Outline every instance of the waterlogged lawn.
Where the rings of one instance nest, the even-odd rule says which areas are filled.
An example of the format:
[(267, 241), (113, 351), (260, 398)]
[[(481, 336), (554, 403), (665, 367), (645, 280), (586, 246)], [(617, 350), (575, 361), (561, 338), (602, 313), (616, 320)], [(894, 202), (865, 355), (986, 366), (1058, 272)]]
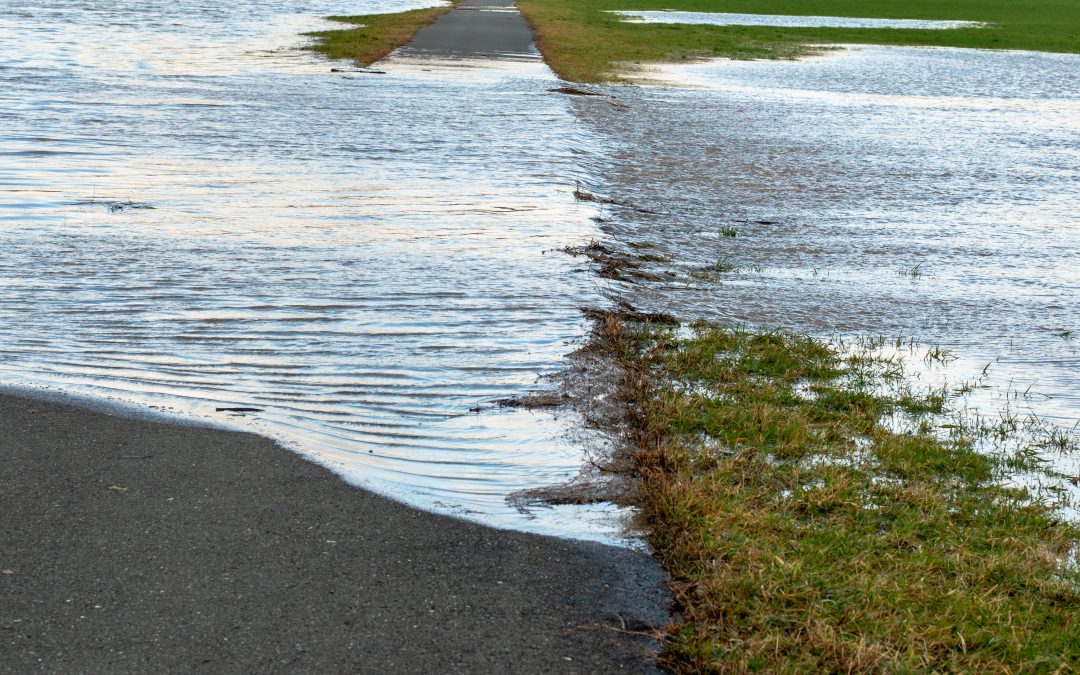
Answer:
[(1072, 672), (1080, 665), (1080, 570), (1076, 547), (1080, 529), (1057, 514), (1060, 491), (1031, 492), (1008, 484), (1018, 474), (1058, 479), (1038, 458), (1048, 450), (1075, 451), (1075, 441), (1002, 417), (990, 424), (959, 418), (941, 423), (954, 392), (913, 390), (899, 360), (883, 354), (881, 343), (852, 349), (797, 335), (755, 332), (698, 324), (690, 336), (609, 319), (601, 330), (602, 340), (628, 371), (624, 395), (637, 411), (631, 435), (643, 483), (641, 507), (656, 551), (672, 576), (681, 615), (666, 629), (663, 662), (678, 672), (748, 671), (793, 672), (909, 671)]
[[(794, 57), (828, 44), (855, 43), (1029, 50), (1080, 53), (1080, 5), (1074, 0), (1032, 0), (1025, 2), (1006, 0), (914, 0), (902, 3), (866, 0), (663, 0), (521, 0), (517, 3), (538, 34), (538, 46), (555, 72), (569, 81), (596, 82), (617, 79), (624, 64), (672, 61), (704, 57), (763, 58)], [(677, 11), (971, 21), (986, 22), (987, 27), (941, 30), (821, 28), (795, 28), (626, 23), (611, 10), (673, 10)]]

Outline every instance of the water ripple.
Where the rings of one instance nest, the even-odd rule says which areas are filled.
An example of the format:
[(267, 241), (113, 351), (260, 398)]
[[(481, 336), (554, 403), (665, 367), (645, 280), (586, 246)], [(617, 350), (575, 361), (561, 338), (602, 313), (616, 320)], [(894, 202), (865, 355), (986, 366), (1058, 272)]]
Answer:
[[(571, 199), (584, 149), (596, 143), (593, 134), (576, 123), (565, 98), (549, 93), (553, 78), (542, 64), (436, 69), (389, 63), (387, 75), (350, 79), (295, 48), (301, 31), (321, 27), (318, 15), (342, 11), (339, 3), (284, 0), (107, 2), (46, 0), (29, 12), (6, 6), (0, 10), (0, 130), (0, 382), (48, 387), (238, 423), (281, 438), (355, 482), (408, 501), (500, 525), (601, 539), (617, 534), (616, 509), (571, 507), (522, 514), (504, 502), (512, 490), (559, 482), (576, 473), (582, 454), (564, 437), (566, 420), (527, 411), (469, 411), (535, 385), (538, 377), (554, 371), (583, 330), (578, 306), (596, 300), (596, 285), (563, 257), (544, 252), (593, 236), (592, 212)], [(357, 13), (420, 6), (410, 0), (364, 1)], [(238, 416), (217, 408), (261, 408)]]

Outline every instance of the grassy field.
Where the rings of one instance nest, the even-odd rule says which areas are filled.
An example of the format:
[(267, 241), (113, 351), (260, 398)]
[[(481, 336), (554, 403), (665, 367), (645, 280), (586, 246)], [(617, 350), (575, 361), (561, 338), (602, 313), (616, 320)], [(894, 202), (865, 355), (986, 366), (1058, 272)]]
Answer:
[(352, 59), (358, 66), (365, 67), (384, 57), (394, 49), (410, 40), (417, 30), (432, 23), (442, 14), (452, 9), (448, 6), (390, 14), (346, 16), (331, 16), (327, 19), (354, 26), (338, 30), (321, 31), (307, 34), (317, 39), (310, 49), (335, 59)]
[[(674, 61), (704, 57), (763, 58), (792, 57), (812, 51), (815, 46), (831, 43), (860, 43), (1080, 52), (1080, 3), (1075, 0), (911, 0), (902, 3), (877, 0), (618, 0), (519, 0), (518, 5), (538, 35), (538, 45), (549, 65), (561, 78), (581, 82), (598, 82), (617, 79), (627, 64)], [(688, 25), (627, 24), (607, 11), (636, 9), (864, 17), (903, 19), (967, 20), (990, 23), (989, 27), (951, 30), (843, 29), (748, 27), (725, 27)]]
[[(679, 612), (664, 632), (663, 663), (677, 672), (1074, 672), (1080, 668), (1080, 529), (1056, 515), (1053, 490), (1039, 495), (1003, 483), (1010, 475), (1046, 472), (1038, 455), (1073, 449), (1076, 441), (1009, 417), (941, 423), (955, 390), (913, 391), (900, 361), (880, 342), (843, 348), (803, 336), (696, 325), (691, 336), (611, 317), (599, 322), (598, 339), (626, 370), (622, 395), (630, 411), (631, 440), (642, 481), (641, 507), (655, 550), (672, 576)], [(924, 359), (947, 359), (948, 353), (930, 348)]]

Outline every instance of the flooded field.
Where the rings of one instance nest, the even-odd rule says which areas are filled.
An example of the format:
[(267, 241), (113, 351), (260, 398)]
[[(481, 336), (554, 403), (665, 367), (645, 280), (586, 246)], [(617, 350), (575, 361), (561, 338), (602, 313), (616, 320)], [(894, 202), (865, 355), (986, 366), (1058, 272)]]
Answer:
[(840, 28), (907, 29), (942, 30), (983, 26), (980, 22), (966, 21), (862, 18), (854, 17), (775, 15), (709, 12), (653, 11), (635, 10), (614, 12), (632, 22), (649, 23), (698, 24), (725, 26), (823, 27)]
[[(1033, 413), (1069, 430), (1080, 418), (1080, 99), (1080, 56), (1037, 53), (859, 46), (800, 61), (725, 61), (659, 68), (649, 76), (678, 85), (609, 88), (620, 104), (589, 99), (575, 102), (582, 121), (621, 143), (595, 172), (606, 179), (589, 187), (631, 206), (608, 206), (601, 225), (608, 237), (661, 260), (647, 264), (644, 271), (670, 281), (622, 283), (621, 296), (643, 309), (765, 327), (781, 327), (822, 336), (876, 336), (918, 344), (907, 360), (928, 386), (978, 380), (969, 402), (987, 415)], [(942, 349), (949, 364), (923, 362), (926, 350)]]
[[(571, 272), (575, 262), (549, 251), (594, 236), (593, 207), (573, 202), (574, 182), (584, 179), (580, 151), (595, 146), (594, 133), (574, 120), (566, 97), (548, 92), (555, 79), (540, 61), (488, 67), (380, 66), (387, 74), (330, 73), (331, 63), (294, 49), (301, 31), (324, 27), (318, 15), (416, 6), (399, 2), (91, 2), (60, 1), (0, 10), (0, 363), (0, 381), (125, 401), (207, 419), (235, 422), (284, 440), (344, 474), (349, 480), (418, 505), (499, 525), (599, 539), (618, 535), (617, 510), (603, 506), (518, 512), (503, 501), (514, 490), (559, 482), (578, 473), (582, 452), (564, 437), (568, 421), (541, 411), (499, 410), (492, 401), (526, 392), (557, 366), (585, 330), (579, 306), (599, 302), (595, 279)], [(239, 417), (217, 408), (261, 408)]]
[[(300, 32), (324, 27), (319, 14), (366, 13), (420, 6), (406, 2), (113, 2), (46, 0), (0, 14), (0, 384), (80, 393), (240, 425), (281, 439), (363, 485), (413, 504), (502, 526), (601, 540), (617, 539), (622, 511), (603, 505), (518, 511), (504, 500), (513, 491), (557, 483), (578, 473), (583, 451), (569, 435), (578, 423), (567, 413), (498, 409), (494, 401), (526, 392), (558, 368), (586, 331), (579, 309), (616, 294), (643, 308), (819, 334), (906, 336), (956, 356), (945, 377), (961, 379), (988, 372), (980, 400), (990, 409), (1012, 401), (1068, 427), (1080, 416), (1080, 259), (1080, 60), (1076, 56), (860, 47), (798, 62), (724, 62), (678, 67), (654, 75), (685, 86), (609, 87), (609, 97), (567, 97), (548, 91), (558, 83), (540, 60), (482, 64), (390, 60), (370, 75), (299, 52)], [(556, 250), (594, 239), (615, 240), (655, 258), (648, 266), (667, 282), (608, 282)], [(574, 202), (577, 184), (630, 206)]]

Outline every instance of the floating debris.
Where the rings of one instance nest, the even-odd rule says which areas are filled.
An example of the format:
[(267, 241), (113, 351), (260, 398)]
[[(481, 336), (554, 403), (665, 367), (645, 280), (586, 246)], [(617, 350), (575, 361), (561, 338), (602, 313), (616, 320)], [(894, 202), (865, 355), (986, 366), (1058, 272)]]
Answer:
[(351, 69), (331, 68), (330, 71), (332, 73), (348, 73), (371, 74), (386, 74), (386, 71), (377, 70), (371, 69)]
[(629, 281), (636, 279), (651, 281), (663, 281), (677, 276), (674, 272), (666, 271), (661, 275), (641, 269), (645, 263), (668, 262), (667, 258), (650, 254), (626, 254), (617, 252), (595, 241), (585, 245), (573, 247), (567, 247), (561, 250), (572, 256), (585, 256), (600, 266), (597, 272), (600, 277), (616, 280)]
[(550, 92), (578, 96), (604, 96), (604, 94), (570, 86), (563, 86), (560, 87), (549, 89)]
[(494, 403), (500, 407), (506, 407), (532, 409), (536, 408), (557, 407), (569, 402), (572, 398), (568, 395), (563, 393), (538, 393), (517, 397), (513, 397), (496, 400)]
[(613, 318), (628, 321), (666, 325), (677, 325), (681, 323), (678, 318), (670, 314), (662, 312), (644, 312), (636, 310), (625, 303), (619, 303), (623, 305), (618, 309), (603, 309), (583, 307), (581, 311), (586, 317), (597, 321), (602, 321)]
[(144, 202), (109, 200), (99, 200), (95, 198), (77, 200), (68, 204), (75, 206), (101, 206), (106, 208), (113, 213), (117, 213), (129, 210), (152, 210), (157, 208), (151, 204)]

